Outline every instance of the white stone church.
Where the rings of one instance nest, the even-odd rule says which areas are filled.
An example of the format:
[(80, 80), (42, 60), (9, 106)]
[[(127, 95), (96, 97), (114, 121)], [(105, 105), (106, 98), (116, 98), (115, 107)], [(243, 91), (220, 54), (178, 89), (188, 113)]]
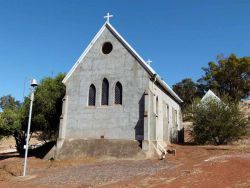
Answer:
[(165, 147), (172, 142), (181, 142), (183, 139), (181, 134), (183, 129), (180, 104), (182, 101), (177, 95), (163, 80), (143, 58), (134, 50), (109, 22), (109, 16), (108, 19), (101, 28), (73, 66), (66, 76), (63, 81), (66, 87), (66, 94), (63, 103), (63, 110), (61, 118), (59, 136), (56, 147), (56, 155), (60, 157), (73, 155), (74, 157), (91, 155), (97, 156), (104, 155), (123, 158), (142, 155), (149, 157), (155, 154), (160, 155), (166, 153)]

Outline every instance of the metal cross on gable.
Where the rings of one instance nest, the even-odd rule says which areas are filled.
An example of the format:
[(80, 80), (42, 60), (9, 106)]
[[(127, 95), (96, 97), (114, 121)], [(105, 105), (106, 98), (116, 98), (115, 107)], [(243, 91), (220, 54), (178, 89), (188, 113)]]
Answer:
[(149, 58), (147, 61), (148, 65), (151, 65), (152, 62)]
[(105, 17), (104, 15), (104, 20), (105, 18), (108, 23), (109, 23), (109, 19), (113, 17), (113, 15), (111, 15), (110, 16), (109, 11)]

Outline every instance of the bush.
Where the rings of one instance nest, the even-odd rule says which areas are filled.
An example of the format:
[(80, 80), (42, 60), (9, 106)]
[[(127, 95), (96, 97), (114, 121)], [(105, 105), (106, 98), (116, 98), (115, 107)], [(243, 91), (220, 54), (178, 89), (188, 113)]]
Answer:
[(224, 102), (212, 99), (200, 102), (193, 105), (193, 127), (192, 134), (195, 143), (200, 144), (214, 143), (215, 145), (226, 144), (230, 141), (237, 140), (246, 133), (247, 120), (241, 114), (239, 110), (238, 104), (233, 103), (229, 102)]

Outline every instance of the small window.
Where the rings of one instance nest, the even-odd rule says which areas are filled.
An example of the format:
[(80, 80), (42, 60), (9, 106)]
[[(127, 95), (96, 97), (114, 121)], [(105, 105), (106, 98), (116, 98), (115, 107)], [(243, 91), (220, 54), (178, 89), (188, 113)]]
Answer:
[(177, 109), (176, 111), (173, 107), (172, 110), (172, 116), (173, 122), (173, 126), (178, 127), (177, 120)]
[(158, 105), (159, 101), (158, 100), (158, 95), (156, 98), (156, 115), (158, 115), (158, 107), (159, 109)]
[(177, 120), (177, 110), (175, 110), (175, 126), (178, 127)]
[(89, 96), (88, 105), (91, 106), (95, 106), (96, 98), (96, 89), (94, 85), (92, 83), (89, 88)]
[(101, 104), (104, 105), (108, 105), (109, 97), (109, 83), (107, 79), (105, 78), (104, 77), (102, 84), (102, 95)]
[(113, 47), (111, 43), (109, 42), (105, 42), (102, 47), (102, 50), (103, 54), (108, 54), (112, 51)]
[(122, 86), (120, 82), (117, 82), (115, 86), (115, 104), (122, 104)]
[(166, 117), (168, 123), (169, 121), (169, 107), (170, 106), (166, 105)]

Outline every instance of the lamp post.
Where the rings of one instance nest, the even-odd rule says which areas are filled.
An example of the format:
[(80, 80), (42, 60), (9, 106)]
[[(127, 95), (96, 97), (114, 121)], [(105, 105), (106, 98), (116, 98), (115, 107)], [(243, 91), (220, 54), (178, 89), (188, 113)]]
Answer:
[(30, 97), (30, 105), (29, 116), (28, 125), (26, 138), (25, 153), (24, 163), (23, 170), (23, 176), (26, 176), (26, 171), (27, 161), (28, 151), (28, 147), (30, 136), (30, 129), (31, 123), (32, 109), (34, 98), (34, 91), (36, 86), (38, 86), (37, 81), (34, 79), (32, 79), (30, 83), (31, 96)]

